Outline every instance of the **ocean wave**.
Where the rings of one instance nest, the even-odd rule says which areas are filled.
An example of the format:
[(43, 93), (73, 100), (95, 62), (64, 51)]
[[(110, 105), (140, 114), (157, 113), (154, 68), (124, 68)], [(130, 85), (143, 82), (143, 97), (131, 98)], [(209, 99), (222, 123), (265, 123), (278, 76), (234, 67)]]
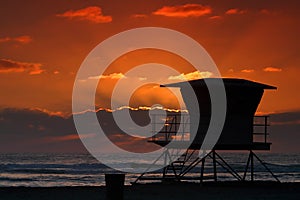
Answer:
[[(64, 186), (87, 185), (98, 185), (104, 184), (104, 173), (114, 173), (115, 170), (100, 163), (90, 156), (84, 155), (62, 154), (56, 155), (41, 154), (37, 156), (32, 154), (16, 155), (8, 155), (0, 154), (0, 186), (27, 186), (31, 187), (50, 186)], [(300, 156), (289, 157), (285, 155), (270, 154), (270, 156), (262, 155), (265, 164), (282, 182), (295, 182), (300, 181)], [(147, 169), (149, 166), (145, 157), (138, 158), (134, 157), (127, 159), (128, 163), (117, 163), (116, 160), (118, 161), (116, 156), (104, 155), (106, 159), (111, 159), (112, 165), (120, 169)], [(234, 169), (242, 176), (246, 166), (247, 160), (247, 154), (225, 154), (224, 158), (230, 165)], [(273, 179), (263, 166), (256, 160), (254, 159), (255, 173), (261, 174), (257, 178), (264, 180)], [(213, 165), (210, 159), (206, 159), (204, 174), (205, 176), (213, 174)], [(217, 165), (218, 177), (228, 180), (232, 179), (231, 175), (226, 174), (226, 170)], [(201, 164), (191, 170), (188, 175), (198, 177), (201, 170)], [(130, 180), (134, 181), (139, 174), (134, 174), (126, 173), (126, 181)], [(153, 176), (161, 176), (163, 170), (158, 170), (152, 173)], [(162, 166), (157, 163), (154, 167)]]

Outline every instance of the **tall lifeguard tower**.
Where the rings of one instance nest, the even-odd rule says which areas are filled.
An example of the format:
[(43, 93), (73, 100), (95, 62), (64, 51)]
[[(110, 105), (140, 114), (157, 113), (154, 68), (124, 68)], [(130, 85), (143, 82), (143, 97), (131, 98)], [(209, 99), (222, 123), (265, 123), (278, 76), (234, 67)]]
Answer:
[[(152, 177), (146, 176), (147, 173), (142, 174), (137, 178), (136, 182), (140, 180), (150, 180), (159, 179), (163, 181), (170, 180), (176, 180), (178, 181), (192, 179), (198, 179), (202, 182), (208, 177), (204, 177), (205, 163), (209, 158), (212, 162), (213, 168), (213, 174), (211, 178), (216, 182), (218, 178), (217, 165), (221, 167), (239, 181), (246, 181), (248, 172), (250, 169), (250, 180), (254, 181), (254, 158), (273, 176), (276, 181), (280, 181), (278, 179), (259, 157), (253, 152), (262, 150), (269, 151), (271, 144), (268, 140), (268, 128), (270, 125), (269, 116), (255, 116), (256, 111), (265, 90), (273, 90), (277, 87), (242, 79), (226, 78), (221, 79), (213, 78), (209, 78), (162, 85), (160, 87), (175, 87), (179, 88), (188, 111), (188, 114), (168, 114), (164, 127), (148, 141), (164, 147), (171, 142), (169, 141), (176, 140), (180, 143), (190, 139), (190, 137), (186, 137), (193, 129), (196, 134), (188, 149), (175, 161), (170, 160), (170, 162), (162, 171), (162, 177)], [(199, 157), (198, 154), (207, 132), (210, 123), (211, 113), (211, 102), (210, 95), (207, 84), (218, 86), (220, 80), (223, 82), (225, 90), (227, 103), (226, 116), (223, 129), (217, 142), (211, 151), (203, 157)], [(249, 155), (243, 172), (237, 172), (217, 151), (248, 151)], [(195, 117), (197, 112), (190, 100), (186, 86), (187, 82), (191, 86), (196, 95), (200, 112), (200, 119)], [(187, 176), (190, 171), (200, 165), (200, 177), (189, 177)], [(182, 120), (185, 123), (182, 129)], [(166, 154), (170, 150), (166, 148)]]

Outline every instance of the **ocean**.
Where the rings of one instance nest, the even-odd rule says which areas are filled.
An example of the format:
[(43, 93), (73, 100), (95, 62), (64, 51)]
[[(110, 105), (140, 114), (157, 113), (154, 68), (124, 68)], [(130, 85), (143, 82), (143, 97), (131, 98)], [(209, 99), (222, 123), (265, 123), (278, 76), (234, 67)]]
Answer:
[[(115, 173), (116, 171), (103, 164), (88, 154), (52, 154), (48, 153), (38, 154), (27, 153), (19, 154), (0, 154), (0, 187), (19, 186), (33, 187), (88, 186), (96, 186), (105, 185), (105, 173)], [(300, 182), (300, 154), (286, 154), (264, 153), (256, 153), (278, 178), (282, 182)], [(238, 173), (242, 175), (244, 169), (247, 161), (247, 153), (219, 153)], [(257, 162), (255, 164), (256, 180), (274, 180), (267, 171)], [(118, 164), (120, 168), (134, 168), (137, 163), (143, 163), (145, 158), (141, 156), (140, 158), (125, 159), (129, 162)], [(218, 166), (218, 180), (235, 180), (232, 176), (228, 174)], [(125, 184), (129, 185), (133, 181), (140, 175), (126, 172)], [(204, 173), (205, 177), (211, 175), (213, 167), (208, 161)], [(199, 176), (200, 166), (192, 169), (189, 175), (194, 177)], [(116, 156), (121, 156), (123, 155), (105, 154), (103, 156), (107, 159), (111, 158), (112, 162)], [(152, 172), (152, 176), (159, 176), (162, 171)]]

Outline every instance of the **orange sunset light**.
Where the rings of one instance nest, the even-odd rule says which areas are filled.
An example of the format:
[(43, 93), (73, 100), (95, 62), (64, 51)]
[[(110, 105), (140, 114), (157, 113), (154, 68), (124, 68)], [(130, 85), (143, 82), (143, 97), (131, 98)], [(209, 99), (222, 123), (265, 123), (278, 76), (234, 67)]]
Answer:
[[(127, 30), (143, 27), (161, 27), (176, 30), (191, 37), (205, 48), (215, 62), (222, 77), (242, 78), (276, 86), (278, 90), (266, 92), (257, 111), (259, 113), (298, 113), (300, 109), (299, 77), (300, 71), (300, 39), (300, 17), (298, 1), (260, 0), (248, 1), (224, 1), (180, 0), (164, 1), (160, 0), (144, 1), (125, 0), (93, 1), (80, 0), (74, 1), (47, 0), (43, 1), (5, 1), (0, 2), (1, 19), (0, 46), (0, 106), (1, 110), (0, 123), (6, 123), (1, 127), (8, 127), (10, 113), (19, 114), (22, 124), (32, 135), (35, 131), (49, 134), (57, 129), (47, 127), (41, 120), (29, 116), (33, 113), (39, 119), (55, 118), (57, 124), (71, 124), (72, 106), (72, 91), (77, 72), (87, 56), (97, 45), (110, 37)], [(150, 107), (154, 104), (161, 104), (166, 108), (177, 109), (181, 106), (185, 110), (182, 100), (174, 96), (180, 94), (179, 89), (159, 88), (160, 84), (210, 77), (216, 75), (209, 71), (198, 71), (184, 58), (171, 52), (151, 48), (132, 51), (119, 57), (110, 64), (102, 75), (91, 76), (81, 83), (89, 84), (99, 80), (95, 97), (95, 109), (114, 110), (121, 106), (138, 107)], [(76, 130), (67, 128), (61, 131), (65, 134), (52, 137), (62, 141), (74, 141)], [(146, 66), (144, 73), (132, 72), (140, 66)], [(179, 41), (175, 44), (178, 49), (183, 44)], [(29, 121), (23, 123), (24, 119), (31, 119), (35, 122)], [(112, 95), (116, 95), (113, 99), (114, 107), (112, 107)], [(46, 127), (40, 131), (38, 127)], [(9, 144), (4, 149), (10, 149)], [(126, 97), (128, 101), (121, 101)]]

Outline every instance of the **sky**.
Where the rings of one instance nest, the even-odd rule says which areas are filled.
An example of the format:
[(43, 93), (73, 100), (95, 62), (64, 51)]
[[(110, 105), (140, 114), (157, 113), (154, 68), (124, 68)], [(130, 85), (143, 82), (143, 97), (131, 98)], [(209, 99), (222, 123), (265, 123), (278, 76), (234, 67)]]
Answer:
[[(276, 116), (286, 116), (279, 121), (274, 126), (281, 126), (274, 131), (280, 136), (279, 129), (289, 124), (292, 129), (285, 145), (287, 151), (290, 142), (300, 141), (297, 132), (299, 128), (300, 95), (299, 91), (300, 80), (298, 76), (300, 71), (300, 42), (299, 38), (300, 30), (299, 1), (259, 0), (227, 0), (223, 1), (209, 0), (149, 0), (145, 1), (131, 0), (97, 0), (52, 0), (38, 1), (2, 0), (0, 4), (0, 95), (1, 99), (0, 104), (1, 111), (0, 122), (5, 125), (7, 112), (11, 113), (16, 124), (26, 123), (17, 117), (16, 113), (24, 112), (35, 117), (37, 113), (62, 119), (68, 118), (72, 112), (72, 91), (76, 74), (85, 58), (94, 47), (109, 37), (126, 30), (142, 27), (162, 27), (172, 29), (186, 34), (201, 44), (210, 55), (218, 67), (222, 77), (243, 78), (275, 86), (277, 91), (266, 91), (257, 113), (270, 113)], [(170, 66), (178, 70), (181, 75), (165, 73), (159, 69), (154, 71), (158, 74), (158, 78), (173, 82), (180, 81), (184, 77), (188, 79), (212, 76), (208, 71), (198, 72), (185, 60), (169, 52), (147, 49), (140, 51), (135, 51), (121, 56), (112, 63), (102, 76), (97, 89), (96, 104), (98, 108), (110, 108), (110, 96), (113, 88), (120, 78), (126, 79), (128, 83), (142, 83), (147, 77), (130, 77), (125, 74), (128, 70), (137, 65), (155, 62)], [(130, 106), (150, 106), (153, 102), (174, 108), (178, 105), (167, 89), (156, 89), (155, 85), (147, 85), (135, 92), (130, 102)], [(22, 138), (16, 130), (12, 130), (5, 126), (0, 133), (7, 143), (18, 137)], [(46, 141), (57, 141), (49, 138), (53, 134), (58, 134), (56, 129), (47, 132)], [(75, 134), (73, 129), (65, 132), (60, 131), (63, 136)], [(13, 151), (14, 149), (2, 145), (1, 151)], [(30, 142), (34, 142), (35, 136), (31, 135), (31, 139), (23, 149), (28, 149)], [(43, 127), (36, 124), (36, 128), (43, 132)], [(12, 132), (12, 138), (7, 138), (7, 132)], [(39, 147), (35, 147), (31, 151), (39, 151)], [(297, 147), (291, 147), (293, 151), (298, 151)], [(119, 101), (120, 106), (126, 104)], [(62, 148), (62, 144), (54, 143)], [(63, 141), (71, 139), (67, 137)], [(25, 126), (30, 127), (30, 123)]]

